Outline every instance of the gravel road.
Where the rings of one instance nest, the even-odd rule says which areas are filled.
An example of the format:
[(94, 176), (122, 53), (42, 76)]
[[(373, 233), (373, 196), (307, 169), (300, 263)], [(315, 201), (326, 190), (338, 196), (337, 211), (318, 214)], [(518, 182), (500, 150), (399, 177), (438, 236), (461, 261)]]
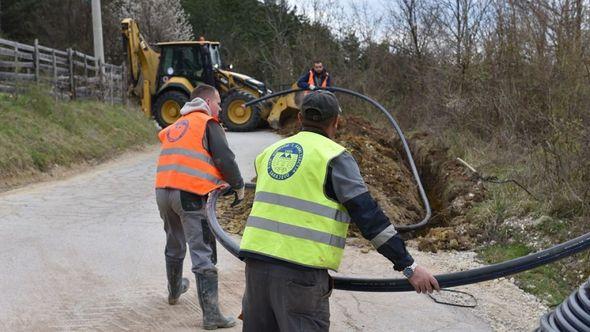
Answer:
[[(169, 330), (193, 330), (201, 327), (200, 312), (191, 276), (191, 289), (176, 306), (168, 306), (163, 252), (164, 236), (154, 197), (153, 183), (158, 147), (152, 147), (143, 152), (131, 153), (69, 178), (33, 185), (0, 194), (0, 261), (3, 267), (0, 276), (0, 330), (35, 330), (52, 331), (73, 330), (126, 331)], [(507, 279), (460, 288), (473, 294), (480, 303), (476, 309), (459, 308), (437, 304), (426, 296), (413, 293), (360, 293), (335, 291), (331, 299), (332, 331), (529, 331), (537, 325), (539, 315), (546, 310), (535, 298), (524, 293)], [(244, 276), (242, 263), (220, 248), (221, 303), (225, 312), (237, 315), (240, 310)], [(270, 132), (230, 133), (228, 137), (247, 180), (254, 176), (253, 158), (262, 148), (279, 138)], [(362, 253), (357, 247), (348, 247), (341, 273), (376, 276), (399, 276), (377, 252)], [(418, 262), (438, 272), (456, 271), (478, 265), (472, 252), (428, 254), (412, 250)], [(184, 270), (191, 271), (188, 258)]]

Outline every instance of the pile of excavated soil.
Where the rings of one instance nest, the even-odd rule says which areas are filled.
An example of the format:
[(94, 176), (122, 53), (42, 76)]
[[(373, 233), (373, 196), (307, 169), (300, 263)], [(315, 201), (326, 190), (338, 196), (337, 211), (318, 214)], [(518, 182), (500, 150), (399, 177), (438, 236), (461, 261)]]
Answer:
[(393, 223), (406, 225), (416, 223), (422, 220), (424, 214), (416, 183), (409, 169), (404, 162), (396, 148), (396, 142), (393, 135), (386, 132), (382, 129), (378, 129), (365, 120), (357, 117), (346, 117), (340, 124), (336, 141), (346, 147), (356, 160), (359, 165), (361, 172), (370, 192)]
[[(401, 142), (391, 132), (378, 128), (362, 118), (351, 116), (343, 117), (339, 127), (336, 141), (346, 147), (358, 163), (362, 174), (371, 194), (394, 224), (410, 225), (421, 221), (425, 214), (416, 184), (401, 148)], [(423, 250), (436, 251), (440, 249), (466, 249), (472, 246), (471, 233), (468, 227), (456, 227), (457, 223), (467, 223), (464, 216), (472, 203), (483, 199), (484, 191), (482, 185), (470, 177), (464, 167), (447, 156), (447, 150), (434, 144), (428, 134), (420, 133), (409, 138), (410, 146), (434, 211), (432, 222), (434, 226), (417, 234), (419, 247)], [(229, 233), (241, 234), (253, 201), (253, 190), (247, 190), (244, 202), (236, 208), (230, 208), (231, 199), (220, 199), (218, 206), (218, 216), (220, 222)], [(295, 122), (278, 131), (285, 136), (295, 134), (299, 129)], [(354, 225), (349, 232), (349, 236), (355, 238), (363, 237)], [(366, 245), (365, 241), (352, 240), (353, 244)]]

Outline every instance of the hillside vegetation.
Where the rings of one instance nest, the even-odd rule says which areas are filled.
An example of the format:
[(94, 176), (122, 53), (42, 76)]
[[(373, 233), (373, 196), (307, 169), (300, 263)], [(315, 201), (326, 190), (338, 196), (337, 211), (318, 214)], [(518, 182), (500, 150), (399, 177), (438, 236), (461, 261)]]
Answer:
[(0, 112), (2, 119), (0, 126), (0, 191), (20, 182), (17, 178), (32, 176), (48, 171), (57, 166), (68, 166), (83, 162), (98, 161), (113, 157), (130, 148), (138, 148), (146, 144), (155, 143), (156, 129), (153, 122), (148, 119), (136, 109), (129, 109), (120, 105), (112, 105), (96, 102), (67, 102), (55, 101), (45, 89), (30, 88), (26, 93), (17, 95), (7, 94), (0, 94)]

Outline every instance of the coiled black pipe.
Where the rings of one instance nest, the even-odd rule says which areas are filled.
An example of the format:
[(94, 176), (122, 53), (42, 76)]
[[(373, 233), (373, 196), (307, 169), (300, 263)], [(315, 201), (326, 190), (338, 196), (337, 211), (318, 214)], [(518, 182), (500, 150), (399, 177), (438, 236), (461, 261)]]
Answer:
[(540, 327), (535, 331), (542, 332), (567, 332), (590, 331), (590, 279), (589, 279), (575, 291), (554, 310), (542, 316), (540, 320)]
[[(435, 276), (441, 288), (446, 288), (475, 283), (495, 279), (528, 270), (566, 257), (590, 248), (590, 232), (579, 237), (536, 253), (500, 263), (460, 272), (439, 275)], [(342, 290), (372, 292), (396, 292), (413, 291), (414, 289), (407, 279), (389, 279), (355, 278), (340, 276), (332, 276), (334, 280), (334, 288)], [(219, 224), (215, 211), (218, 198), (222, 190), (216, 190), (209, 194), (206, 210), (210, 226), (217, 239), (232, 255), (239, 257), (239, 246), (223, 229)]]
[[(421, 181), (410, 150), (404, 135), (396, 120), (393, 117), (383, 106), (371, 98), (354, 91), (337, 87), (330, 87), (328, 88), (317, 88), (320, 89), (327, 90), (333, 92), (338, 92), (354, 96), (366, 101), (375, 107), (385, 115), (389, 122), (394, 128), (402, 143), (403, 147), (405, 153), (413, 175), (417, 184), (420, 196), (426, 213), (424, 218), (420, 222), (409, 225), (394, 225), (397, 231), (402, 232), (417, 230), (426, 226), (431, 216), (431, 208), (426, 194)], [(295, 88), (263, 96), (263, 97), (245, 103), (245, 107), (270, 99), (284, 95), (309, 90)]]

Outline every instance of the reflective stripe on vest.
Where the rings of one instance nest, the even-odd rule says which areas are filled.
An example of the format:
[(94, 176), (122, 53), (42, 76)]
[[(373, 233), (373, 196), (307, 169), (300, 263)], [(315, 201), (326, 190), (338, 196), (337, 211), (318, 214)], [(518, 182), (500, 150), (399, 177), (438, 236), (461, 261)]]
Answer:
[(179, 148), (168, 148), (166, 149), (162, 149), (160, 153), (161, 156), (166, 155), (171, 155), (176, 154), (194, 158), (199, 159), (205, 162), (214, 166), (212, 159), (208, 155), (187, 149)]
[(345, 151), (344, 147), (321, 135), (309, 132), (302, 132), (296, 135), (273, 144), (256, 158), (256, 167), (258, 176), (254, 203), (245, 228), (241, 244), (241, 250), (260, 254), (305, 266), (337, 270), (340, 264), (345, 244), (350, 217), (343, 206), (324, 195), (324, 185), (330, 161)]
[(222, 184), (224, 182), (211, 175), (194, 168), (190, 168), (182, 165), (174, 164), (159, 166), (157, 168), (157, 172), (175, 171), (176, 172), (185, 174), (196, 177), (218, 184)]
[(247, 226), (270, 231), (294, 237), (313, 241), (326, 244), (335, 247), (344, 249), (346, 238), (322, 232), (312, 230), (302, 227), (286, 224), (263, 218), (253, 216), (249, 216), (247, 222)]
[[(312, 70), (309, 71), (308, 81), (308, 85), (316, 85), (314, 78), (314, 71)], [(327, 87), (327, 81), (328, 73), (326, 73), (326, 75), (322, 81), (320, 85), (320, 87), (325, 88)]]
[(175, 123), (164, 129), (159, 134), (162, 146), (158, 163), (156, 179), (156, 188), (174, 188), (202, 195), (222, 186), (224, 182), (221, 174), (213, 162), (212, 155), (203, 147), (203, 140), (206, 130), (207, 121), (216, 121), (206, 114), (199, 112), (193, 112), (179, 118)]
[(274, 204), (303, 211), (330, 218), (342, 222), (350, 223), (350, 217), (346, 212), (319, 204), (312, 202), (296, 198), (274, 193), (266, 192), (259, 192), (257, 191), (255, 195), (255, 201)]

